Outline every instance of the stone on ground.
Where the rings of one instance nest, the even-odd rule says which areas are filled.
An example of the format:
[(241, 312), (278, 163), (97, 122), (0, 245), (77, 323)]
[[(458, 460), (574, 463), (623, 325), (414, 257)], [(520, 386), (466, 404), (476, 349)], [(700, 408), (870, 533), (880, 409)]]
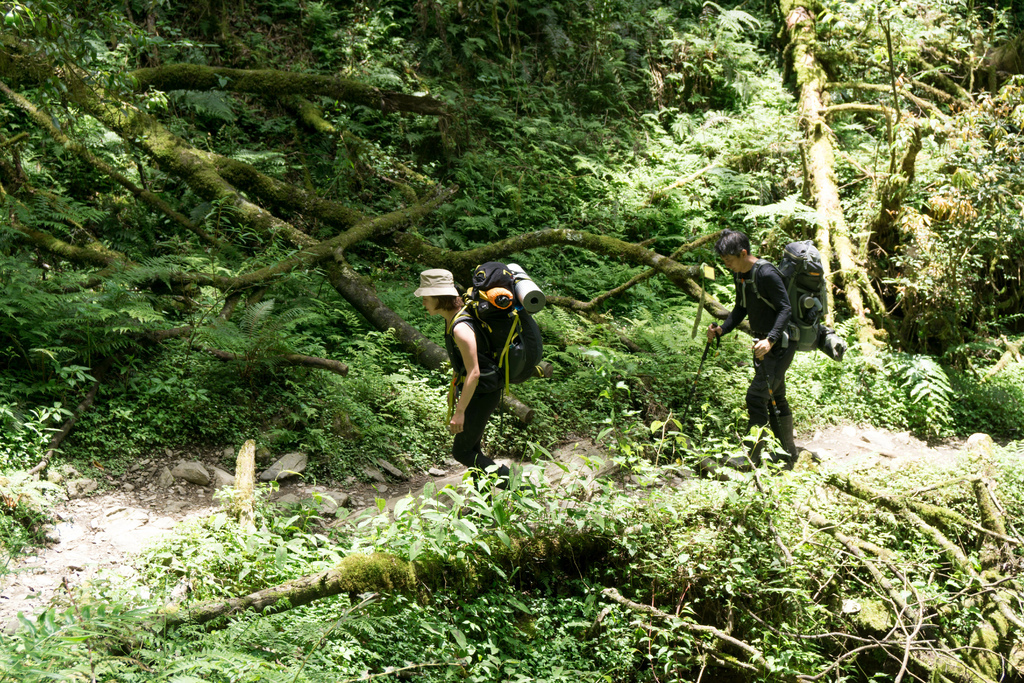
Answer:
[(235, 483), (235, 476), (218, 467), (213, 467), (212, 477), (214, 488), (218, 489), (226, 487), (233, 487)]
[(201, 463), (193, 461), (194, 462), (183, 462), (179, 463), (171, 470), (171, 474), (177, 479), (183, 479), (187, 482), (201, 486), (206, 486), (210, 484), (211, 480), (210, 475), (206, 469)]
[(287, 478), (297, 476), (303, 472), (307, 466), (308, 458), (306, 454), (302, 452), (291, 452), (284, 455), (266, 470), (259, 477), (261, 481), (280, 481)]
[(965, 444), (965, 448), (969, 453), (973, 453), (978, 455), (991, 456), (995, 448), (994, 440), (988, 434), (982, 433), (975, 433), (970, 436)]

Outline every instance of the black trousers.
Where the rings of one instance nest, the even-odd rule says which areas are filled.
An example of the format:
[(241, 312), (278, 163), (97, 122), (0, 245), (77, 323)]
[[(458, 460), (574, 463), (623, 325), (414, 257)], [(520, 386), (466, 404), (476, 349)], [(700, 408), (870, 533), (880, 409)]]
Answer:
[[(787, 416), (792, 414), (786, 395), (785, 376), (796, 354), (797, 348), (796, 343), (790, 343), (787, 349), (777, 345), (770, 350), (756, 368), (754, 377), (747, 391), (746, 400), (749, 422), (748, 427), (769, 425), (770, 400), (773, 395), (780, 416)], [(771, 396), (769, 392), (769, 379), (771, 383)]]
[[(482, 437), (488, 420), (500, 403), (502, 391), (494, 391), (486, 393), (475, 392), (466, 410), (463, 431), (455, 435), (452, 450), (452, 454), (455, 459), (466, 467), (484, 470), (496, 463), (484, 454), (481, 447)], [(502, 466), (498, 472), (499, 477), (508, 478), (509, 470), (506, 466)]]

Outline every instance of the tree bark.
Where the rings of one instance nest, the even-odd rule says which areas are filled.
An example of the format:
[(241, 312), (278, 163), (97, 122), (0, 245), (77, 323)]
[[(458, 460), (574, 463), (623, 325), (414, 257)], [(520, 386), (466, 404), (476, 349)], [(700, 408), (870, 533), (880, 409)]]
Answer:
[(418, 589), (413, 564), (392, 555), (381, 553), (367, 555), (356, 554), (345, 557), (335, 568), (313, 575), (305, 576), (246, 596), (185, 606), (171, 605), (164, 607), (161, 626), (203, 625), (221, 617), (228, 617), (251, 609), (263, 614), (277, 613), (327, 597), (348, 593), (379, 592), (393, 594), (416, 594)]
[(256, 448), (254, 440), (246, 440), (240, 450), (236, 458), (235, 479), (235, 493), (236, 497), (233, 501), (233, 508), (240, 526), (247, 533), (253, 533), (255, 528), (254, 492), (255, 486), (255, 456)]
[(429, 96), (415, 96), (381, 89), (350, 79), (269, 69), (249, 70), (189, 64), (177, 64), (141, 69), (131, 72), (137, 91), (141, 92), (151, 88), (163, 91), (188, 90), (202, 91), (217, 90), (253, 94), (273, 99), (295, 95), (310, 96), (321, 95), (377, 109), (387, 113), (399, 111), (436, 116), (445, 115), (445, 108), (441, 102)]
[(998, 73), (1006, 75), (1024, 74), (1024, 33), (1021, 33), (996, 49), (990, 52), (987, 59), (987, 65)]
[[(789, 42), (790, 57), (799, 89), (799, 107), (800, 121), (806, 137), (805, 143), (807, 182), (813, 202), (821, 215), (815, 240), (822, 257), (826, 280), (842, 280), (847, 300), (857, 321), (857, 337), (864, 349), (873, 348), (877, 341), (877, 331), (869, 318), (865, 298), (876, 299), (867, 277), (855, 260), (856, 250), (853, 245), (841, 203), (834, 168), (834, 137), (823, 116), (828, 100), (826, 88), (827, 77), (816, 57), (815, 17), (809, 5), (797, 0), (781, 0), (780, 4)], [(833, 276), (831, 265), (833, 254), (840, 264), (839, 279)], [(885, 312), (879, 299), (871, 313), (880, 318)], [(829, 319), (834, 320), (834, 302), (829, 291)]]

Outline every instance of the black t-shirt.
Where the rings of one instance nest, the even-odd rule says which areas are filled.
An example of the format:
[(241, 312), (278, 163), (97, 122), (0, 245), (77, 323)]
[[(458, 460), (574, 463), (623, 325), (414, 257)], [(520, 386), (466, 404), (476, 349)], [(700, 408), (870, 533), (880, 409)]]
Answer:
[(453, 321), (451, 327), (446, 329), (445, 338), (445, 348), (451, 364), (460, 384), (464, 381), (467, 371), (453, 334), (455, 326), (462, 324), (470, 325), (473, 330), (476, 339), (478, 362), (480, 370), (480, 376), (476, 391), (482, 393), (489, 393), (500, 389), (503, 383), (497, 364), (487, 353), (488, 342), (479, 326), (468, 312), (464, 315), (462, 311)]
[(791, 316), (791, 307), (788, 294), (781, 275), (775, 266), (766, 260), (759, 259), (749, 273), (733, 274), (736, 288), (736, 304), (721, 326), (724, 334), (732, 330), (748, 317), (751, 328), (757, 337), (769, 339), (773, 345), (777, 343), (787, 329)]

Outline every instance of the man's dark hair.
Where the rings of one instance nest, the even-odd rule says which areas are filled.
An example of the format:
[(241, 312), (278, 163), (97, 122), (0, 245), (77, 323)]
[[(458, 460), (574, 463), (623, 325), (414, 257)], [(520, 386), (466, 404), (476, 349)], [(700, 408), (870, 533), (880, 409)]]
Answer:
[(740, 256), (742, 251), (746, 250), (750, 254), (750, 241), (748, 237), (745, 233), (739, 231), (728, 229), (724, 229), (715, 246), (716, 251), (719, 256), (729, 255), (736, 256)]

